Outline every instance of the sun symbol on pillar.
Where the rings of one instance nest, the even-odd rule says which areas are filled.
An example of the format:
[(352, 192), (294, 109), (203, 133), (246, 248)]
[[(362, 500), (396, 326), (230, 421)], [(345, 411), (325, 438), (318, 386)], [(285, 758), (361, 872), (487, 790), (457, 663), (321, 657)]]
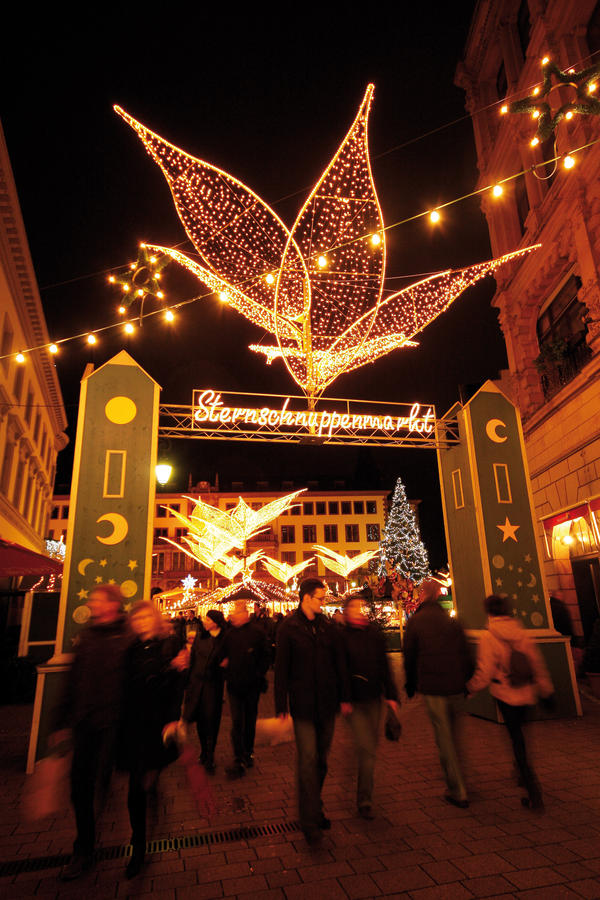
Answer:
[(162, 270), (173, 261), (170, 255), (150, 250), (146, 244), (142, 243), (139, 248), (137, 260), (131, 263), (123, 274), (111, 274), (107, 280), (112, 284), (120, 285), (121, 291), (119, 311), (122, 315), (137, 301), (140, 305), (140, 317), (143, 313), (143, 304), (148, 297), (161, 301), (165, 299), (165, 293), (161, 285)]
[(339, 148), (301, 208), (291, 229), (255, 192), (228, 173), (188, 154), (158, 136), (117, 106), (114, 110), (134, 129), (167, 179), (179, 216), (200, 259), (191, 259), (176, 250), (148, 244), (152, 253), (165, 254), (190, 271), (222, 301), (270, 334), (273, 343), (251, 345), (251, 349), (264, 355), (268, 364), (280, 358), (311, 404), (343, 373), (373, 362), (396, 349), (416, 346), (414, 338), (467, 288), (509, 260), (534, 249), (530, 247), (460, 270), (440, 272), (396, 292), (384, 288), (386, 265), (386, 230), (374, 183), (368, 149), (368, 120), (375, 86), (369, 85), (355, 118)]

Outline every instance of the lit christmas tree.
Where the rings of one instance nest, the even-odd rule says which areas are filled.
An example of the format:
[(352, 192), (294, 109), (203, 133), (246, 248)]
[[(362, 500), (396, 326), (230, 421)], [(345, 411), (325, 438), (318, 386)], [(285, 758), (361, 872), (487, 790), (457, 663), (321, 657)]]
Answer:
[(421, 540), (415, 514), (408, 501), (402, 479), (398, 478), (395, 489), (392, 504), (380, 544), (380, 558), (379, 574), (383, 576), (391, 576), (394, 572), (417, 585), (430, 575), (427, 550)]

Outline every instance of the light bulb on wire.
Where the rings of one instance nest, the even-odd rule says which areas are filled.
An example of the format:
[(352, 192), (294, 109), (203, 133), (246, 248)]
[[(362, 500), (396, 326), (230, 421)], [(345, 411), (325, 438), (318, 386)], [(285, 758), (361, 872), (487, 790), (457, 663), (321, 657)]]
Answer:
[(441, 217), (439, 212), (438, 210), (434, 210), (430, 212), (429, 218), (431, 223), (435, 224), (439, 222)]
[(22, 352), (18, 352), (15, 358), (17, 363), (24, 363), (25, 361), (25, 356)]
[(90, 333), (87, 337), (87, 343), (91, 345), (95, 345), (97, 343), (97, 339), (95, 335)]
[(57, 354), (58, 352), (58, 347), (55, 343), (51, 343), (48, 348), (50, 353), (53, 354)]
[(127, 322), (125, 325), (125, 332), (129, 334), (133, 333), (134, 331), (134, 326), (131, 322)]

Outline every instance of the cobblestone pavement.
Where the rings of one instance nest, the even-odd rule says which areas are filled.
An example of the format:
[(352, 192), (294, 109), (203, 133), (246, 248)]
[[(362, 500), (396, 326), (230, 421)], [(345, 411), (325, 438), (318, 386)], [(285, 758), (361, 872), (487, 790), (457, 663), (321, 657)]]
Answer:
[[(57, 880), (57, 867), (0, 877), (0, 897), (95, 898), (153, 897), (168, 900), (224, 898), (280, 900), (394, 897), (415, 900), (474, 898), (600, 898), (600, 703), (584, 695), (584, 718), (531, 724), (529, 732), (536, 768), (545, 793), (546, 811), (541, 815), (522, 808), (504, 727), (466, 716), (463, 731), (464, 758), (471, 803), (468, 810), (458, 810), (443, 803), (444, 785), (429, 722), (420, 699), (403, 703), (403, 735), (398, 745), (381, 740), (376, 777), (375, 821), (357, 819), (354, 800), (355, 770), (352, 745), (345, 722), (338, 721), (324, 793), (325, 808), (333, 823), (319, 850), (308, 849), (300, 833), (296, 831), (152, 854), (140, 876), (128, 882), (124, 877), (124, 858), (104, 860), (77, 882), (66, 885)], [(239, 781), (227, 781), (222, 768), (230, 760), (228, 719), (224, 718), (217, 755), (218, 768), (213, 783), (219, 811), (210, 821), (201, 818), (188, 794), (184, 772), (176, 763), (162, 774), (150, 838), (175, 837), (296, 820), (293, 744), (257, 749), (255, 768)], [(31, 707), (0, 708), (0, 772), (2, 799), (0, 818), (0, 862), (68, 853), (73, 837), (73, 818), (69, 809), (63, 817), (32, 826), (20, 821), (20, 803), (25, 780), (23, 770)], [(116, 776), (100, 825), (100, 846), (123, 845), (129, 840), (125, 778)], [(271, 715), (270, 693), (261, 699), (261, 715)]]

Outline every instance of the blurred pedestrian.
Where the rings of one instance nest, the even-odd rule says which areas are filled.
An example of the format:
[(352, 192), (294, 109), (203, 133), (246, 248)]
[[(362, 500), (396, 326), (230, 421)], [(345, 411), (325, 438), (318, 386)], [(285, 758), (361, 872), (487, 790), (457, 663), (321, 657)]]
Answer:
[(147, 797), (150, 792), (155, 792), (160, 771), (177, 755), (173, 747), (166, 748), (161, 735), (166, 725), (179, 719), (183, 694), (183, 680), (181, 674), (189, 665), (189, 653), (187, 649), (179, 650), (179, 643), (170, 626), (151, 602), (141, 600), (132, 607), (129, 619), (135, 638), (126, 654), (124, 701), (117, 759), (118, 767), (129, 773), (128, 807), (132, 832), (132, 854), (126, 869), (127, 878), (135, 877), (141, 869), (145, 858)]
[(407, 623), (403, 645), (407, 695), (412, 698), (417, 690), (422, 695), (433, 729), (448, 790), (444, 797), (446, 801), (460, 808), (468, 808), (467, 792), (457, 750), (459, 715), (463, 711), (465, 686), (474, 669), (464, 630), (456, 619), (450, 617), (440, 604), (441, 586), (435, 579), (427, 579), (421, 585), (419, 593), (420, 604)]
[(220, 666), (222, 645), (228, 627), (221, 610), (209, 610), (202, 618), (191, 651), (189, 674), (189, 679), (185, 694), (182, 716), (185, 723), (195, 722), (201, 748), (201, 752), (199, 760), (209, 774), (213, 774), (215, 770), (214, 755), (219, 732), (222, 712), (225, 674), (224, 668)]
[(358, 759), (357, 807), (360, 816), (368, 820), (373, 820), (372, 801), (376, 755), (380, 724), (382, 695), (397, 715), (399, 709), (397, 691), (388, 661), (385, 638), (381, 630), (375, 623), (371, 623), (363, 611), (363, 596), (356, 594), (347, 597), (344, 602), (344, 612), (345, 624), (341, 632), (350, 684), (352, 711), (347, 720), (352, 730)]
[(241, 588), (234, 600), (234, 607), (229, 619), (231, 626), (224, 637), (220, 652), (220, 656), (224, 667), (232, 722), (231, 736), (234, 756), (233, 762), (225, 771), (230, 778), (242, 777), (254, 764), (254, 745), (259, 696), (266, 688), (266, 674), (269, 663), (268, 648), (264, 630), (250, 621), (247, 608), (247, 601), (250, 593)]
[(322, 837), (322, 830), (330, 828), (330, 821), (323, 812), (321, 793), (327, 770), (327, 759), (334, 732), (335, 716), (341, 707), (343, 713), (347, 715), (352, 711), (346, 664), (339, 629), (321, 613), (321, 605), (326, 593), (325, 584), (319, 578), (307, 578), (300, 584), (298, 609), (281, 623), (278, 630), (275, 666), (275, 700), (276, 714), (284, 719), (290, 713), (293, 721), (297, 752), (299, 814), (301, 827), (309, 845), (317, 845)]
[(81, 629), (74, 647), (74, 658), (66, 680), (66, 688), (55, 718), (56, 731), (50, 741), (59, 743), (65, 738), (67, 728), (72, 730), (73, 757), (71, 772), (71, 799), (74, 807), (77, 832), (71, 860), (61, 871), (61, 880), (74, 880), (92, 866), (95, 841), (95, 797), (102, 805), (107, 795), (113, 766), (118, 724), (121, 718), (126, 653), (133, 640), (123, 608), (122, 594), (115, 584), (100, 585), (91, 592), (86, 604), (90, 612), (89, 622)]
[(523, 727), (539, 697), (547, 708), (552, 709), (554, 704), (554, 687), (540, 653), (533, 640), (521, 623), (513, 617), (507, 598), (493, 595), (485, 599), (485, 609), (488, 615), (488, 629), (482, 633), (479, 645), (476, 671), (466, 687), (470, 693), (475, 693), (489, 686), (491, 695), (495, 698), (509, 734), (519, 775), (519, 784), (527, 790), (527, 797), (522, 798), (523, 805), (534, 810), (543, 810), (543, 800), (540, 786), (528, 756), (523, 731)]

